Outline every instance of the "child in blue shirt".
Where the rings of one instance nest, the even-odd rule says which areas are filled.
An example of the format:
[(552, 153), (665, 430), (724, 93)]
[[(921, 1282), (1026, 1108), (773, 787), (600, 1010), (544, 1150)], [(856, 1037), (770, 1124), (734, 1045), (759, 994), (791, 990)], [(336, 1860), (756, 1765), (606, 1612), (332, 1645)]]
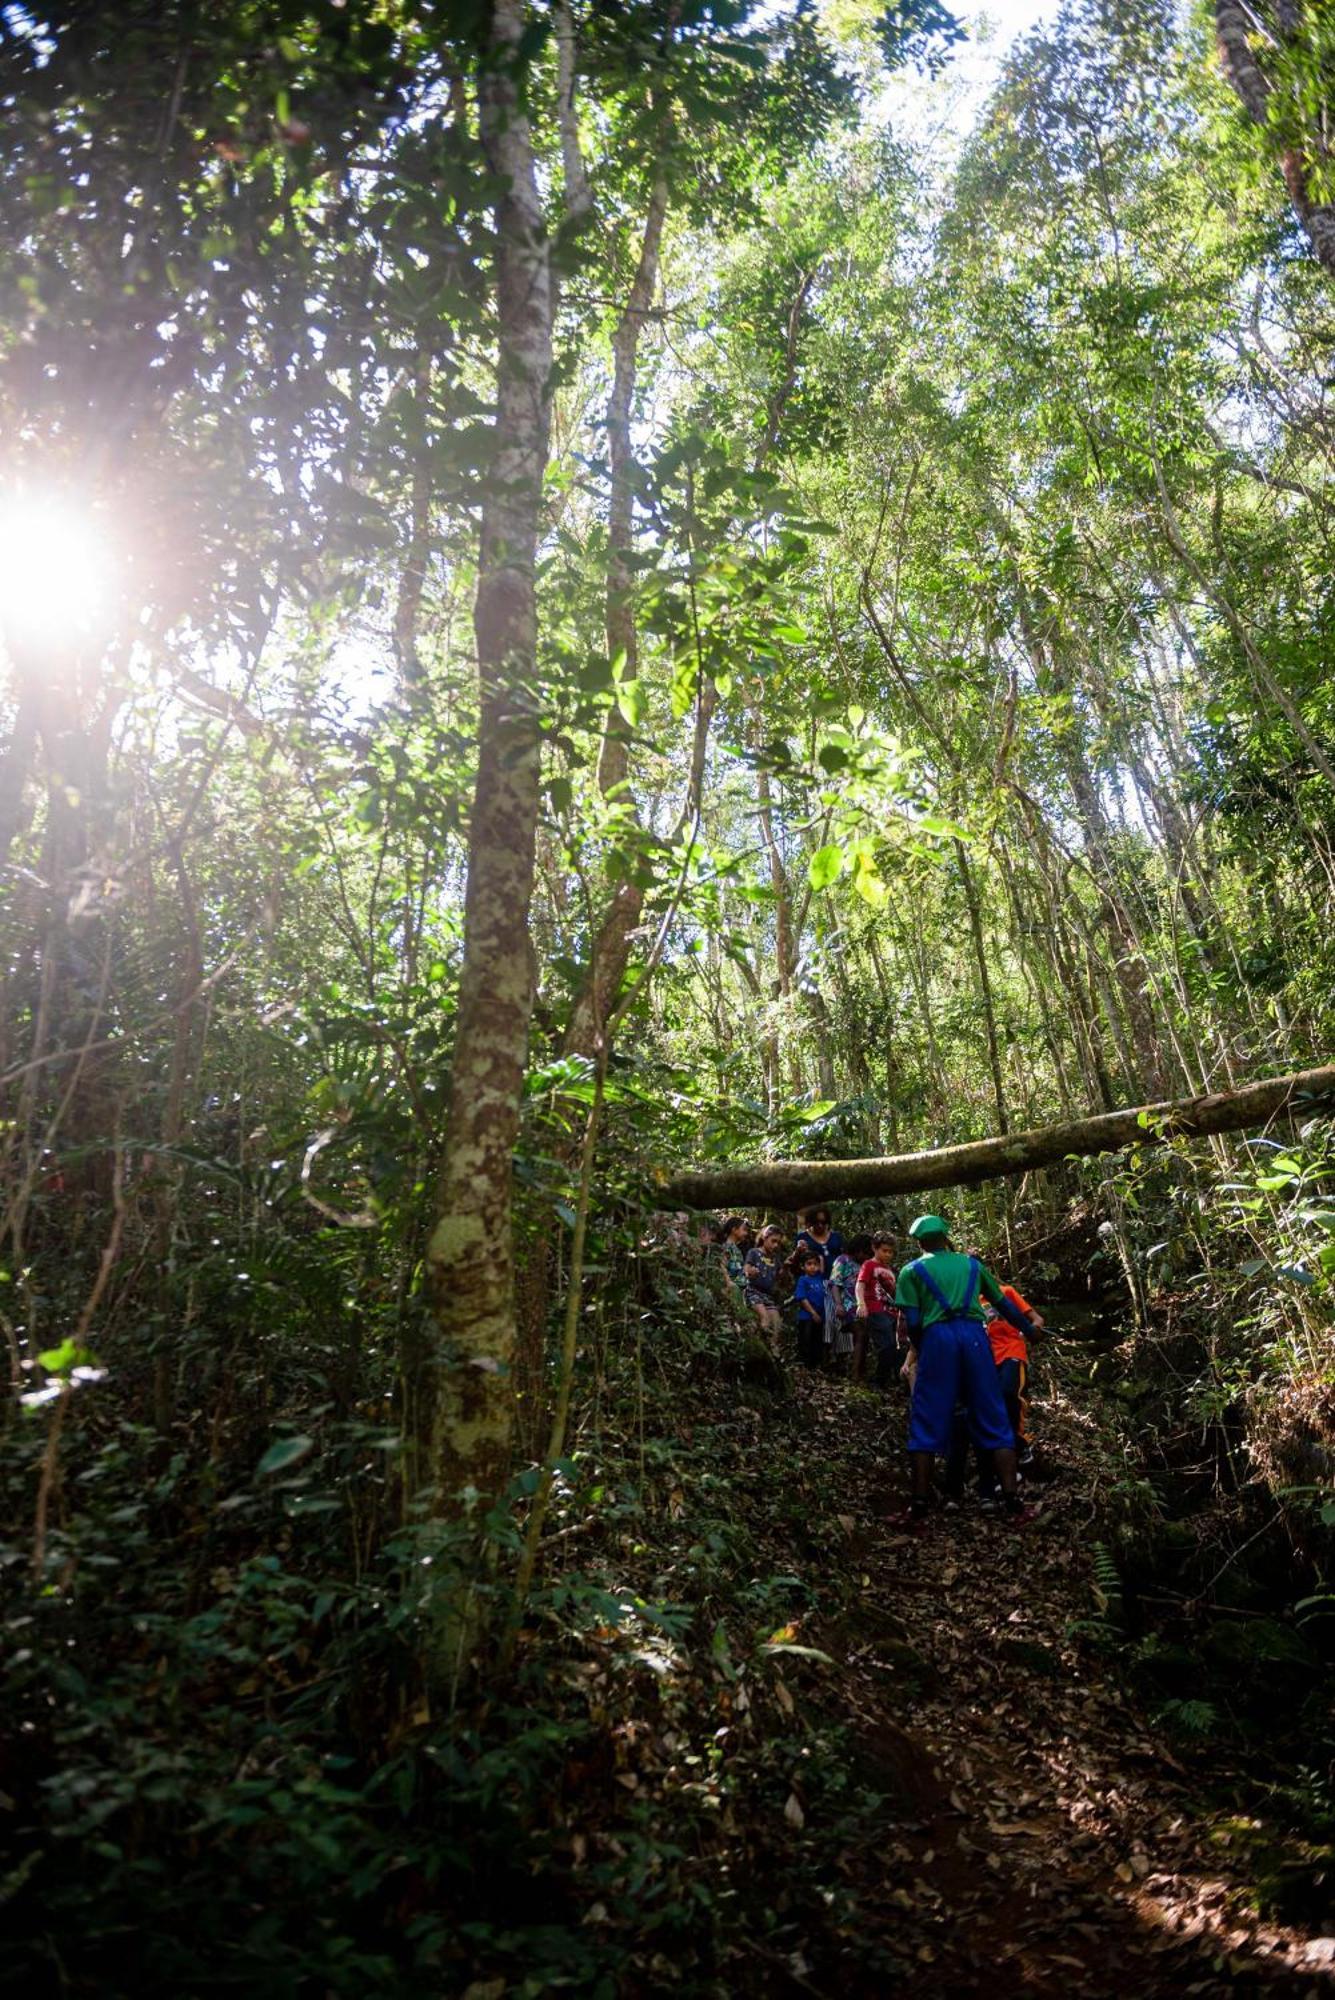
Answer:
[(826, 1289), (821, 1252), (813, 1246), (804, 1254), (801, 1274), (797, 1279), (794, 1293), (798, 1317), (797, 1328), (799, 1361), (808, 1368), (820, 1369), (824, 1362)]

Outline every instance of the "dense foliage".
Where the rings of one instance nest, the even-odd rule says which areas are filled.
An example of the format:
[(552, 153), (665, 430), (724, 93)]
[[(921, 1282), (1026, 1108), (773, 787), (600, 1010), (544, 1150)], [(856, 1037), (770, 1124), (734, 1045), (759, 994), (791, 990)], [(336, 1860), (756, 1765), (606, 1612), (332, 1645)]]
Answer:
[[(793, 1507), (783, 1465), (719, 1407), (773, 1393), (687, 1223), (644, 1222), (671, 1165), (907, 1151), (1315, 1065), (1335, 1035), (1335, 295), (1320, 247), (1331, 191), (1331, 30), (1315, 5), (1281, 8), (1270, 44), (1154, 0), (1072, 0), (1012, 50), (957, 157), (940, 157), (957, 25), (941, 6), (629, 0), (623, 5), (228, 4), (0, 8), (0, 419), (7, 445), (0, 499), (0, 1318), (11, 1377), (4, 1415), (6, 1969), (29, 1990), (320, 1993), (649, 1988), (738, 1991), (735, 1953), (825, 1922), (849, 1884), (809, 1847), (798, 1915), (767, 1903), (762, 1875), (721, 1892), (716, 1817), (750, 1785), (781, 1820), (791, 1781), (766, 1749), (728, 1791), (712, 1748), (677, 1821), (631, 1810), (587, 1878), (554, 1800), (616, 1775), (623, 1708), (585, 1673), (591, 1631), (651, 1659), (669, 1732), (675, 1651), (703, 1650), (733, 1700), (741, 1650), (810, 1606), (760, 1523), (837, 1518), (837, 1498)], [(1121, 1469), (1104, 1496), (1102, 1610), (1083, 1637), (1194, 1728), (1266, 1757), (1264, 1679), (1285, 1684), (1310, 1752), (1281, 1809), (1306, 1827), (1309, 1891), (1333, 1825), (1318, 1685), (1334, 1510), (1335, 1138), (1316, 1115), (1268, 1136), (1170, 1147), (961, 1194), (952, 1216), (1032, 1281), (1098, 1315), (1109, 1338), (1079, 1391)], [(1220, 1649), (1202, 1694), (1185, 1635), (1130, 1628), (1108, 1584), (1203, 1603), (1247, 1548), (1265, 1580), (1237, 1606), (1269, 1631), (1244, 1671)], [(883, 1837), (882, 1795), (827, 1715), (806, 1747), (860, 1842)], [(856, 1566), (827, 1585), (831, 1620), (857, 1597)]]

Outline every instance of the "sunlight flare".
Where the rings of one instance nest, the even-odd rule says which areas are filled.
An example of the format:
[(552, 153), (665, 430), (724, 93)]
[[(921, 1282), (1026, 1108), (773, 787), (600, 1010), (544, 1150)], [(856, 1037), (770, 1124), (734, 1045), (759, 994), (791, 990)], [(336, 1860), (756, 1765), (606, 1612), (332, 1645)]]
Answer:
[(68, 646), (87, 636), (106, 614), (111, 600), (114, 567), (113, 550), (105, 530), (84, 507), (60, 498), (15, 496), (0, 507), (0, 628), (26, 645)]

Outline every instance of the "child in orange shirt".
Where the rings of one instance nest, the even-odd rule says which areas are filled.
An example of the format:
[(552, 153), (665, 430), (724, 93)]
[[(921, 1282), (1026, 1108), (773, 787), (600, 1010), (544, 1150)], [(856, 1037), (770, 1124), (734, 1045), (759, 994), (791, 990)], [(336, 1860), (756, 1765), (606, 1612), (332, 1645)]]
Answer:
[[(1033, 1463), (1034, 1455), (1029, 1429), (1028, 1374), (1028, 1349), (1025, 1335), (1002, 1316), (986, 1298), (979, 1299), (988, 1318), (985, 1325), (998, 1371), (998, 1383), (1016, 1439), (1017, 1467), (1022, 1470)], [(964, 1491), (968, 1444), (967, 1427), (957, 1419), (946, 1470), (945, 1489), (948, 1498), (961, 1499)], [(995, 1503), (995, 1481), (990, 1462), (979, 1454), (978, 1493), (985, 1506)], [(1000, 1288), (1012, 1305), (1028, 1316), (1036, 1331), (1043, 1329), (1044, 1320), (1013, 1286), (1005, 1283)]]
[[(1028, 1371), (1028, 1351), (1026, 1336), (998, 1313), (987, 1320), (986, 1328), (999, 1374), (999, 1385), (1016, 1435), (1018, 1464), (1021, 1469), (1034, 1460), (1029, 1430)], [(1011, 1303), (1030, 1318), (1035, 1330), (1043, 1330), (1044, 1320), (1012, 1285), (1002, 1285), (1002, 1291)]]

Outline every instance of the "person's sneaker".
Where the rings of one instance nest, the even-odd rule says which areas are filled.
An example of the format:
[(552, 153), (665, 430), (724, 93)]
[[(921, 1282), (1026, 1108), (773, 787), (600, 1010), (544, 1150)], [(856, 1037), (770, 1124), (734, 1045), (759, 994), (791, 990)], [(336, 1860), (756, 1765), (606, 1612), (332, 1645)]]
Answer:
[(979, 1509), (987, 1513), (995, 1513), (998, 1507), (998, 1501), (996, 1496), (992, 1494), (980, 1494), (978, 1501)]

